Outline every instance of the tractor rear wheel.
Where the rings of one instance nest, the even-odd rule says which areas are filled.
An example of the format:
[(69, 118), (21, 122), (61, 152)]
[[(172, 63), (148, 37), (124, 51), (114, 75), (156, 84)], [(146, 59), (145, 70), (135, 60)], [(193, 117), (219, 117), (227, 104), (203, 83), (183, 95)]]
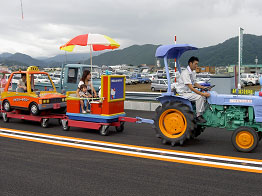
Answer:
[(249, 127), (239, 127), (233, 132), (231, 140), (233, 145), (236, 149), (237, 150), (241, 152), (249, 152), (253, 150), (257, 147), (259, 140), (258, 134), (253, 128)]
[(194, 117), (193, 113), (190, 108), (186, 105), (180, 102), (170, 102), (172, 101), (164, 103), (161, 107), (160, 105), (156, 110), (155, 124), (156, 136), (162, 139), (162, 143), (169, 143), (173, 146), (177, 144), (183, 145), (183, 144), (186, 140), (191, 138), (192, 136), (195, 125), (194, 124)]
[(259, 142), (262, 138), (262, 132), (258, 132)]

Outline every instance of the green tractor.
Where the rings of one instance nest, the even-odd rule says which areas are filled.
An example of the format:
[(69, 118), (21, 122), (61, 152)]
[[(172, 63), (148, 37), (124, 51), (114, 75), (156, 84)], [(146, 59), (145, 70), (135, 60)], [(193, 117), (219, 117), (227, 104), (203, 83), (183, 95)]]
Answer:
[[(182, 145), (187, 140), (192, 139), (198, 136), (208, 127), (225, 128), (233, 131), (232, 138), (232, 144), (238, 151), (245, 152), (249, 152), (255, 149), (262, 137), (262, 97), (258, 96), (232, 95), (218, 94), (214, 91), (210, 91), (211, 96), (207, 99), (207, 103), (205, 105), (206, 109), (203, 115), (206, 121), (205, 123), (197, 123), (196, 119), (194, 102), (193, 103), (181, 96), (177, 96), (174, 92), (171, 91), (171, 84), (168, 67), (168, 59), (177, 59), (177, 61), (184, 52), (190, 50), (196, 50), (197, 48), (187, 44), (176, 44), (172, 45), (167, 45), (161, 46), (156, 50), (156, 58), (163, 58), (164, 60), (168, 83), (168, 89), (167, 93), (164, 93), (156, 99), (162, 103), (156, 110), (156, 116), (154, 120), (156, 132), (156, 136), (162, 139), (162, 143), (166, 144), (167, 143), (173, 146), (178, 144)], [(178, 63), (177, 65), (179, 72), (182, 72)]]

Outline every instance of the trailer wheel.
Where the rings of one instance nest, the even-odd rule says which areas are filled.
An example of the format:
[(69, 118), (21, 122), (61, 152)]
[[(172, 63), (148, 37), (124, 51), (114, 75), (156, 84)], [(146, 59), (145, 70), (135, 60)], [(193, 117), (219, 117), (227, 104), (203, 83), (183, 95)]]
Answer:
[(49, 119), (42, 119), (41, 122), (41, 127), (46, 128), (48, 127), (49, 123)]
[(259, 141), (259, 137), (258, 134), (253, 128), (249, 127), (239, 127), (233, 132), (231, 140), (233, 145), (235, 148), (237, 150), (241, 152), (249, 152), (253, 150), (257, 147)]
[(124, 130), (124, 122), (120, 122), (120, 126), (116, 126), (115, 128), (117, 132), (123, 132)]
[(11, 110), (11, 106), (8, 100), (5, 100), (3, 103), (3, 108), (6, 112), (10, 112)]
[(33, 102), (32, 104), (31, 102), (29, 109), (30, 109), (30, 113), (35, 116), (37, 116), (39, 113), (40, 112), (37, 104)]
[(68, 121), (66, 120), (62, 120), (61, 123), (62, 123), (62, 127), (63, 131), (69, 131), (70, 127), (68, 125)]
[(100, 134), (100, 135), (104, 136), (108, 136), (109, 134), (109, 126), (107, 125), (102, 125), (99, 130)]
[(58, 119), (58, 123), (61, 127), (62, 123), (62, 119)]
[(177, 144), (183, 145), (183, 144), (186, 140), (191, 138), (192, 136), (195, 125), (194, 124), (194, 117), (193, 113), (190, 108), (186, 105), (180, 102), (170, 102), (172, 101), (164, 103), (161, 107), (160, 105), (156, 110), (155, 124), (156, 136), (162, 139), (162, 143), (164, 144), (169, 143), (173, 146)]
[(2, 114), (3, 120), (6, 124), (7, 123), (9, 122), (9, 118), (8, 118), (6, 113), (4, 113)]

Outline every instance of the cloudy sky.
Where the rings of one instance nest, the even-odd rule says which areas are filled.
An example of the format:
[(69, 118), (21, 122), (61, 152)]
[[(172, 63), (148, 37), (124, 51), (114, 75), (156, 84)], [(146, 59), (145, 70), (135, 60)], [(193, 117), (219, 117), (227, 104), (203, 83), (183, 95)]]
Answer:
[[(217, 44), (227, 39), (238, 35), (238, 31), (239, 25), (245, 29), (244, 33), (262, 35), (262, 0), (22, 0), (23, 4), (24, 19), (22, 21), (20, 0), (0, 0), (0, 53), (7, 52), (13, 53), (18, 52), (24, 53), (34, 57), (47, 56), (52, 56), (63, 53), (59, 50), (59, 46), (64, 44), (69, 40), (77, 35), (89, 33), (98, 33), (107, 35), (119, 42), (122, 48), (135, 44), (169, 44), (174, 42), (174, 35), (177, 35), (177, 42), (193, 44), (198, 47), (204, 47)], [(76, 52), (82, 52), (88, 49), (83, 47), (77, 48)]]

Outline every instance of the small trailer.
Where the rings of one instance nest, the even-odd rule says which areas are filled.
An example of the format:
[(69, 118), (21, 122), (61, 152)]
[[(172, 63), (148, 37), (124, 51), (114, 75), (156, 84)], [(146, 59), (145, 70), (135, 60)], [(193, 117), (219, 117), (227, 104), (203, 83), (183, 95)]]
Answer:
[[(70, 127), (75, 127), (91, 129), (99, 130), (99, 133), (104, 136), (109, 134), (109, 127), (114, 126), (117, 132), (122, 132), (124, 129), (124, 122), (149, 123), (153, 125), (154, 121), (150, 119), (145, 119), (138, 117), (135, 118), (127, 117), (124, 111), (125, 91), (125, 76), (119, 75), (102, 75), (101, 80), (101, 98), (80, 98), (71, 95), (76, 93), (74, 92), (67, 92), (67, 110), (66, 117), (62, 121), (62, 127), (64, 131), (68, 131)], [(90, 113), (82, 113), (80, 105), (80, 99), (88, 99), (90, 107)]]

